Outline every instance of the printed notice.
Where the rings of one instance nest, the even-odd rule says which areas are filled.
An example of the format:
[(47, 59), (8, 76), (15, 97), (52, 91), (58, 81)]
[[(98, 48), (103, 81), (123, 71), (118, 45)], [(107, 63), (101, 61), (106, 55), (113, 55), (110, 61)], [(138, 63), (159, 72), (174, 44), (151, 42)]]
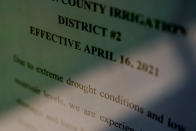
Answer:
[(141, 0), (134, 1), (128, 0), (121, 1), (103, 0), (44, 0), (40, 1), (36, 0), (22, 1), (2, 0), (0, 3), (0, 61), (1, 66), (0, 71), (0, 131), (195, 131), (196, 112), (195, 94), (196, 88), (196, 53), (196, 12), (194, 0), (185, 1), (181, 0), (162, 0), (158, 1), (154, 0), (147, 1)]

